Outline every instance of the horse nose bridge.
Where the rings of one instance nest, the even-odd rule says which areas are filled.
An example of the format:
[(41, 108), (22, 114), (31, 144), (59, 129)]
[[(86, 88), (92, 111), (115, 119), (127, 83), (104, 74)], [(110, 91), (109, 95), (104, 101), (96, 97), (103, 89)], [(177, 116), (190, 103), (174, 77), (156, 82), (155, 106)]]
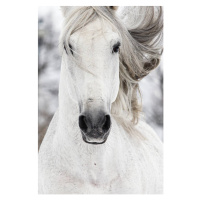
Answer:
[(93, 76), (86, 84), (85, 93), (88, 98), (98, 99), (100, 97), (104, 97), (105, 95), (106, 89), (103, 81), (96, 76)]

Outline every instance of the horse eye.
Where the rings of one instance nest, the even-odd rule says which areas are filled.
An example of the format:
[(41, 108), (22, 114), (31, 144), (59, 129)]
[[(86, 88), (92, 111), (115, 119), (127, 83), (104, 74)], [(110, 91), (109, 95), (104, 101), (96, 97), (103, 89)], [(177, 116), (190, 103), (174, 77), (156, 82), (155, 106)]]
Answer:
[(73, 50), (71, 44), (69, 44), (69, 46), (72, 56), (73, 54)]
[[(69, 44), (69, 46), (72, 56), (73, 54), (73, 50), (71, 44)], [(64, 48), (67, 54), (68, 54), (66, 48), (64, 44)]]
[(119, 43), (121, 42), (118, 42), (113, 46), (112, 53), (118, 53), (119, 52), (119, 48), (121, 44)]

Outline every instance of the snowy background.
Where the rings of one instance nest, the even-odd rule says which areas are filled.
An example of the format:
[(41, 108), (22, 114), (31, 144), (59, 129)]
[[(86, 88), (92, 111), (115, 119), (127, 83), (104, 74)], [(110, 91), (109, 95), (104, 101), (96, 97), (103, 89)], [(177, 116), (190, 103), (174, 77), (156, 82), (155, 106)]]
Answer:
[[(62, 16), (59, 7), (39, 7), (38, 18), (38, 102), (39, 100), (38, 109), (38, 149), (40, 145), (50, 122), (54, 113), (58, 106), (58, 91), (60, 68), (61, 59), (59, 55), (58, 45), (59, 41), (59, 34), (61, 29), (62, 23)], [(140, 83), (140, 87), (142, 95), (143, 110), (145, 119), (157, 133), (161, 140), (163, 141), (163, 66), (161, 61), (161, 65), (149, 75), (143, 79)]]

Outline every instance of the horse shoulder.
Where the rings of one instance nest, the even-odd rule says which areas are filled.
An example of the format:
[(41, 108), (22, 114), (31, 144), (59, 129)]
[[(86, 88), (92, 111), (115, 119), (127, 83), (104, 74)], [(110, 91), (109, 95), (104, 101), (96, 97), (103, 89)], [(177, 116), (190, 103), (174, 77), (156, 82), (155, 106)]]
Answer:
[(156, 133), (153, 129), (152, 127), (151, 127), (145, 122), (141, 120), (140, 120), (136, 126), (135, 125), (135, 130), (144, 138), (144, 142), (148, 145), (152, 147), (153, 146), (154, 146), (156, 151), (162, 154), (162, 149), (163, 145), (160, 139)]
[(163, 145), (156, 133), (149, 125), (142, 121), (141, 121), (136, 125), (135, 130), (142, 135), (142, 139), (141, 137), (139, 144), (140, 143), (138, 150), (138, 160), (139, 158), (141, 164), (141, 168), (145, 168), (146, 176), (150, 177), (147, 180), (151, 181), (147, 184), (146, 189), (147, 193), (148, 193), (153, 190), (149, 188), (151, 187), (154, 188), (154, 192), (158, 193), (162, 193), (163, 189), (162, 187), (163, 183)]

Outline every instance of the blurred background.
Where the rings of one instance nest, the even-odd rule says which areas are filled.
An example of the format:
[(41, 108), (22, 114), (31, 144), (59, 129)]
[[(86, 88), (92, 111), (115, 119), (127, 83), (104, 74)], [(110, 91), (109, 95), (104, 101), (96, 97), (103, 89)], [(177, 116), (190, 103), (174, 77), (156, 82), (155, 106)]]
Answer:
[[(59, 51), (58, 47), (59, 41), (59, 36), (62, 24), (62, 15), (59, 7), (39, 7), (38, 14), (38, 150), (51, 120), (58, 106), (58, 90), (60, 70), (61, 59), (59, 55)], [(144, 117), (146, 121), (156, 132), (161, 140), (163, 141), (163, 65), (161, 61), (160, 66), (156, 69), (149, 75), (143, 79), (140, 83), (140, 87), (142, 96), (142, 100)]]

